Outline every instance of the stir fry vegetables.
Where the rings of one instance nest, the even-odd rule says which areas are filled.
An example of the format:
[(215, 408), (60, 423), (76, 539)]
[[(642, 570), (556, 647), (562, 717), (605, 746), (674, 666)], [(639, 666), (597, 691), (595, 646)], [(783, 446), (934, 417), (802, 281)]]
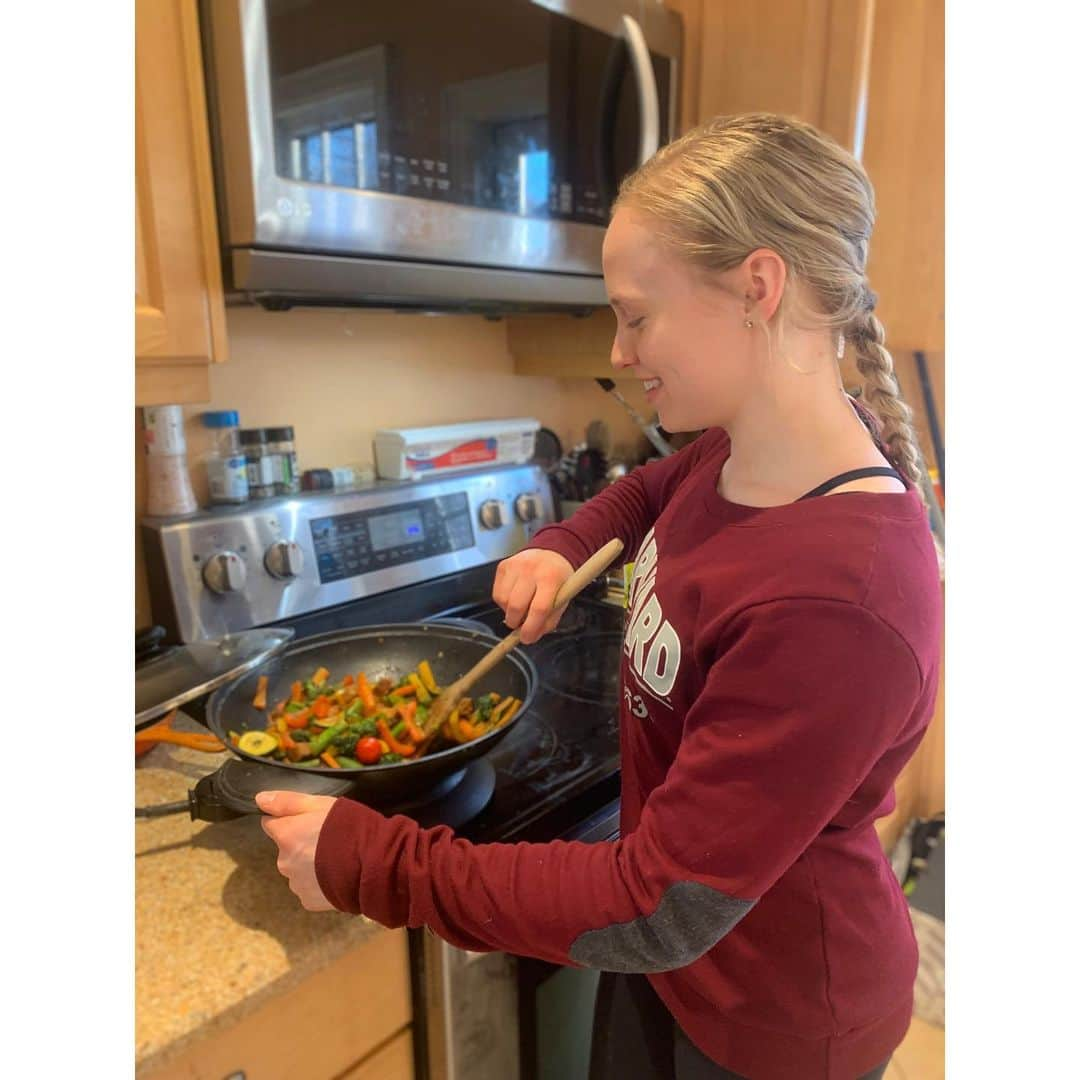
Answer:
[[(266, 729), (229, 734), (234, 746), (246, 753), (307, 767), (356, 768), (407, 761), (425, 739), (425, 725), (430, 705), (440, 692), (429, 663), (423, 660), (415, 671), (398, 680), (385, 677), (371, 683), (364, 672), (344, 675), (340, 682), (331, 682), (329, 670), (320, 666), (308, 681), (292, 683), (289, 697), (276, 703), (268, 712)], [(475, 699), (464, 698), (441, 726), (439, 736), (450, 744), (469, 742), (508, 722), (522, 705), (519, 699), (490, 692)], [(268, 677), (259, 677), (252, 707), (267, 710)]]

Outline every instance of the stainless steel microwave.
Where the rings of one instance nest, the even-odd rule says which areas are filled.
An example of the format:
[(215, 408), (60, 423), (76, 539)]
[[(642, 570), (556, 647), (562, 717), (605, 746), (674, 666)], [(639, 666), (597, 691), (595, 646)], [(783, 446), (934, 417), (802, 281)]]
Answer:
[(269, 307), (322, 304), (498, 313), (530, 309), (589, 309), (607, 304), (600, 263), (602, 237), (619, 180), (672, 136), (683, 33), (681, 19), (655, 0), (201, 0), (218, 210), (229, 289)]

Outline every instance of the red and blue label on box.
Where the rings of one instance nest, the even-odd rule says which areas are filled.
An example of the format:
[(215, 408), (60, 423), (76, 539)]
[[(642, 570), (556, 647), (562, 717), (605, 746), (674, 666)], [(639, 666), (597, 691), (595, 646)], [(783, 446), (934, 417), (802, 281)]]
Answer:
[(454, 447), (443, 453), (433, 457), (425, 457), (422, 450), (415, 456), (406, 456), (406, 468), (419, 471), (496, 461), (497, 455), (497, 442), (495, 438), (472, 440)]

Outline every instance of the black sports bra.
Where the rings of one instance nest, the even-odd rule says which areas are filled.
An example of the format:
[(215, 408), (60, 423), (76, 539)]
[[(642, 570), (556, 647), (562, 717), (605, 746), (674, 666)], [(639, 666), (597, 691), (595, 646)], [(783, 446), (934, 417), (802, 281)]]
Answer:
[(822, 495), (847, 482), (861, 478), (875, 476), (890, 476), (899, 480), (907, 486), (906, 482), (901, 474), (893, 468), (881, 466), (876, 466), (851, 470), (840, 474), (826, 481), (800, 497), (799, 501)]

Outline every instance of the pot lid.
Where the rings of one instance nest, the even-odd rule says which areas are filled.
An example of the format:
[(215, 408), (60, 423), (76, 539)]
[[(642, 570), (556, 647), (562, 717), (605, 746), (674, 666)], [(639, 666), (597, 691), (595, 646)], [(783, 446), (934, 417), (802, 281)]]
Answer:
[(294, 630), (286, 628), (252, 630), (210, 641), (177, 646), (135, 668), (135, 726), (137, 730), (177, 707), (204, 695), (252, 670), (284, 649), (294, 636)]

